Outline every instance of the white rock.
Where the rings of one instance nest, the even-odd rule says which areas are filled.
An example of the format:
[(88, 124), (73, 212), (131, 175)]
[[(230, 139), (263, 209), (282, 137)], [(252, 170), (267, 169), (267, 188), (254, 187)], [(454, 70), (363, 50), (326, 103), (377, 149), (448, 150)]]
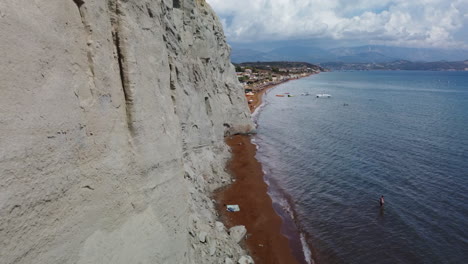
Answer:
[(229, 231), (230, 236), (234, 239), (233, 240), (237, 242), (238, 243), (242, 240), (245, 235), (246, 235), (247, 231), (245, 227), (246, 226), (240, 225), (239, 226), (235, 226), (230, 228)]
[(198, 237), (200, 242), (205, 243), (207, 240), (207, 232), (202, 231), (202, 232), (199, 233)]
[(210, 240), (209, 250), (210, 256), (213, 256), (215, 254), (217, 247), (217, 245), (216, 240), (212, 239), (213, 240)]
[(238, 264), (254, 264), (254, 263), (253, 259), (249, 256), (248, 255), (246, 256), (240, 256), (242, 257), (238, 260)]
[(226, 256), (224, 263), (227, 264), (234, 264), (234, 262), (231, 258), (227, 257)]
[(215, 223), (215, 227), (218, 232), (223, 232), (225, 229), (225, 227), (223, 223), (218, 221), (216, 222)]

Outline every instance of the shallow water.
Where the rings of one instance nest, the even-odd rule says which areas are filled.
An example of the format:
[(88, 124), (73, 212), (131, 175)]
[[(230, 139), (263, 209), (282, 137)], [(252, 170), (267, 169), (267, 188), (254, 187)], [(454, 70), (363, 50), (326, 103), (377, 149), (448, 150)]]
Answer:
[[(312, 254), (317, 263), (466, 263), (468, 256), (468, 74), (464, 72), (339, 72), (323, 73), (284, 84), (269, 91), (264, 98), (265, 105), (257, 116), (258, 132), (255, 141), (259, 148), (257, 158), (262, 162), (276, 207), (286, 219), (291, 206), (293, 213), (289, 220), (295, 222), (312, 247)], [(330, 99), (299, 95), (307, 92), (311, 94), (326, 93), (333, 95)], [(384, 194), (386, 203), (382, 210), (378, 204), (379, 196)], [(297, 95), (291, 98), (274, 96), (286, 92)]]

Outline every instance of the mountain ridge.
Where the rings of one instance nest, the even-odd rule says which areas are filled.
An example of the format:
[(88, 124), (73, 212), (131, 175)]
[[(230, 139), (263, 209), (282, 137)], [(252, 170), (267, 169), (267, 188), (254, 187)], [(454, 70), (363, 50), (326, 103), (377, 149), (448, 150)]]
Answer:
[(448, 61), (458, 61), (461, 59), (468, 59), (468, 50), (454, 50), (430, 48), (418, 48), (396, 47), (376, 45), (371, 45), (352, 47), (346, 47), (326, 49), (304, 46), (293, 46), (285, 46), (266, 51), (262, 51), (246, 48), (241, 48), (237, 50), (234, 45), (231, 60), (235, 63), (240, 63), (248, 61), (302, 61), (310, 63), (323, 63), (332, 62), (355, 63), (387, 63), (399, 60), (407, 60), (415, 62), (427, 62), (447, 60)]

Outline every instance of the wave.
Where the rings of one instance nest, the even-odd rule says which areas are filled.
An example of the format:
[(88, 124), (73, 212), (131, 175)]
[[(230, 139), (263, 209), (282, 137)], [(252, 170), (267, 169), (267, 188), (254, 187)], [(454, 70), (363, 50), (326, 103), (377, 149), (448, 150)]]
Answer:
[(312, 253), (307, 243), (304, 233), (301, 233), (300, 235), (301, 245), (302, 243), (302, 248), (304, 255), (304, 257), (307, 263), (310, 264), (315, 264), (315, 262), (313, 260)]

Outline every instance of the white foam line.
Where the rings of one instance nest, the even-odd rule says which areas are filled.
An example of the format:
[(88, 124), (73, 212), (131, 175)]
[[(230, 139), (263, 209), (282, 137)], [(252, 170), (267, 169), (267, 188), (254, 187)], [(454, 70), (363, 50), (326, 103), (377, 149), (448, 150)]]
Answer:
[(266, 102), (264, 97), (265, 95), (264, 93), (262, 97), (262, 102), (255, 110), (251, 115), (252, 118), (255, 124), (256, 124), (256, 121), (257, 117), (259, 114), (261, 110), (264, 106)]
[[(306, 241), (304, 233), (300, 233), (300, 239), (304, 256), (305, 261), (309, 264), (315, 264), (312, 257), (312, 253)], [(279, 204), (282, 210), (288, 214), (291, 219), (294, 219), (294, 215), (292, 211), (291, 207), (289, 203), (284, 197), (280, 196), (280, 197), (277, 201)], [(272, 200), (274, 200), (273, 195), (269, 193), (270, 191), (270, 183), (267, 178), (264, 178), (264, 182), (269, 186), (268, 189), (269, 189), (268, 194)], [(257, 150), (258, 150), (259, 146), (256, 141), (254, 136), (251, 139), (251, 143), (255, 145)], [(267, 174), (267, 171), (262, 164), (262, 171), (264, 176), (268, 175)]]
[[(257, 139), (256, 141), (255, 135), (251, 137), (251, 142), (255, 147), (258, 152), (259, 149), (259, 145), (257, 143)], [(260, 160), (259, 162), (261, 163)]]
[(307, 244), (305, 237), (305, 236), (302, 232), (300, 235), (300, 238), (305, 259), (308, 264), (314, 264), (313, 258), (312, 257), (312, 253), (310, 249)]

